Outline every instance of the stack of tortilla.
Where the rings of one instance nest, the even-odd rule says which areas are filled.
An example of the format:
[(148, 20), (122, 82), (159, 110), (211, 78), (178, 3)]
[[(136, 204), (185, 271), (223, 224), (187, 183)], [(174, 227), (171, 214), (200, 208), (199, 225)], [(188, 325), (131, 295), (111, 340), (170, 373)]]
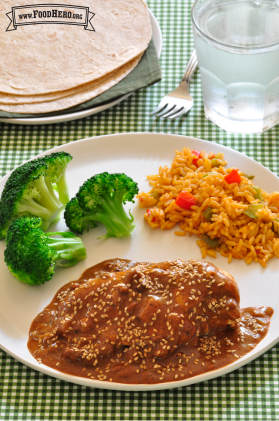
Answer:
[(7, 31), (8, 21), (6, 14), (14, 7), (26, 5), (38, 4), (38, 0), (16, 0), (11, 1), (0, 0), (0, 41), (2, 58), (0, 68), (0, 111), (21, 114), (35, 114), (53, 112), (66, 109), (85, 102), (100, 95), (118, 83), (124, 78), (137, 66), (151, 39), (151, 29), (147, 7), (143, 0), (67, 0), (56, 2), (48, 0), (48, 4), (64, 4), (89, 8), (95, 15), (92, 21), (95, 31), (85, 30), (82, 26), (54, 24), (27, 25), (18, 27), (13, 31)]

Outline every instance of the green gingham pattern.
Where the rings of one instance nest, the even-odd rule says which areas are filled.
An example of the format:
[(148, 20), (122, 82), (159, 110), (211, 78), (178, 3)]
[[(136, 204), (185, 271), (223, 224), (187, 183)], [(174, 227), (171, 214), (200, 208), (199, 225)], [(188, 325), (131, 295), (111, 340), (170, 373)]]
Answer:
[[(7, 420), (194, 420), (272, 420), (279, 419), (279, 344), (264, 355), (242, 368), (225, 376), (206, 382), (183, 388), (153, 392), (121, 392), (92, 389), (57, 380), (32, 370), (18, 362), (4, 352), (0, 351), (0, 420)], [(174, 88), (180, 80), (194, 46), (190, 20), (191, 4), (181, 0), (149, 0), (148, 5), (157, 18), (163, 32), (163, 49), (161, 59), (163, 79), (161, 83), (137, 93), (118, 105), (100, 114), (85, 119), (56, 125), (34, 126), (20, 126), (1, 124), (0, 172), (2, 176), (17, 165), (41, 152), (56, 146), (87, 137), (122, 132), (153, 132), (172, 133), (196, 137), (227, 146), (240, 151), (260, 162), (278, 175), (279, 149), (279, 125), (262, 135), (247, 135), (227, 134), (205, 119), (203, 107), (200, 77), (198, 70), (192, 81), (190, 90), (194, 99), (194, 106), (188, 116), (174, 121), (153, 118), (149, 114), (160, 100), (162, 96)]]

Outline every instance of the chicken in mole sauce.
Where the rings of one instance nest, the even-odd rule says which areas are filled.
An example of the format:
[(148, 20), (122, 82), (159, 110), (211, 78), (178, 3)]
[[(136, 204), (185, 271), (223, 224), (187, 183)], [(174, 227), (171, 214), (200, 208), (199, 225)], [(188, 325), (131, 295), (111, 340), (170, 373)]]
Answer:
[(206, 262), (177, 260), (173, 262), (151, 263), (139, 263), (127, 260), (113, 259), (101, 263), (87, 270), (78, 281), (69, 283), (60, 289), (50, 304), (36, 317), (31, 326), (28, 344), (29, 351), (39, 362), (67, 374), (105, 381), (133, 384), (150, 384), (177, 381), (201, 374), (228, 365), (251, 351), (267, 334), (273, 310), (268, 307), (239, 309), (239, 290), (232, 276)]

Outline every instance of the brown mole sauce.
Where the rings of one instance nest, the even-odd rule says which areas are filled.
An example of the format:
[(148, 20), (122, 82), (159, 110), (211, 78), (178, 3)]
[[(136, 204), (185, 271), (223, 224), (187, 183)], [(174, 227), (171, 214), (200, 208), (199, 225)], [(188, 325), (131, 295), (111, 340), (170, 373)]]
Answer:
[(239, 309), (239, 290), (233, 278), (210, 263), (194, 261), (184, 261), (166, 262), (154, 264), (137, 262), (120, 259), (113, 259), (101, 263), (86, 270), (78, 281), (68, 283), (59, 290), (51, 302), (32, 322), (28, 344), (29, 352), (40, 362), (59, 371), (72, 375), (100, 380), (130, 384), (150, 384), (177, 381), (191, 377), (223, 367), (237, 360), (252, 350), (267, 334), (273, 310), (269, 307)]

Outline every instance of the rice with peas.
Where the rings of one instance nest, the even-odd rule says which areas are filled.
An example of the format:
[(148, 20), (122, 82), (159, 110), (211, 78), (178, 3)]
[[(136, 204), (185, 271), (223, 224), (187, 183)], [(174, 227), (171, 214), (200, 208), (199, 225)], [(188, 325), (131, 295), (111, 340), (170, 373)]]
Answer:
[[(197, 243), (201, 250), (203, 259), (207, 256), (216, 257), (216, 251), (227, 258), (230, 263), (232, 258), (244, 259), (248, 265), (253, 261), (258, 262), (265, 268), (267, 260), (274, 256), (279, 257), (279, 191), (269, 194), (253, 184), (251, 176), (231, 168), (224, 168), (227, 164), (222, 153), (217, 154), (193, 151), (185, 147), (182, 151), (176, 151), (176, 156), (170, 167), (160, 167), (157, 175), (146, 176), (153, 188), (147, 193), (141, 192), (138, 196), (140, 207), (148, 207), (144, 218), (152, 228), (170, 229), (177, 225), (180, 229), (174, 233), (181, 236), (196, 234), (199, 238)], [(194, 203), (188, 211), (176, 203), (181, 192), (189, 192), (194, 198)], [(233, 171), (238, 174), (238, 182), (226, 182), (227, 176)]]

